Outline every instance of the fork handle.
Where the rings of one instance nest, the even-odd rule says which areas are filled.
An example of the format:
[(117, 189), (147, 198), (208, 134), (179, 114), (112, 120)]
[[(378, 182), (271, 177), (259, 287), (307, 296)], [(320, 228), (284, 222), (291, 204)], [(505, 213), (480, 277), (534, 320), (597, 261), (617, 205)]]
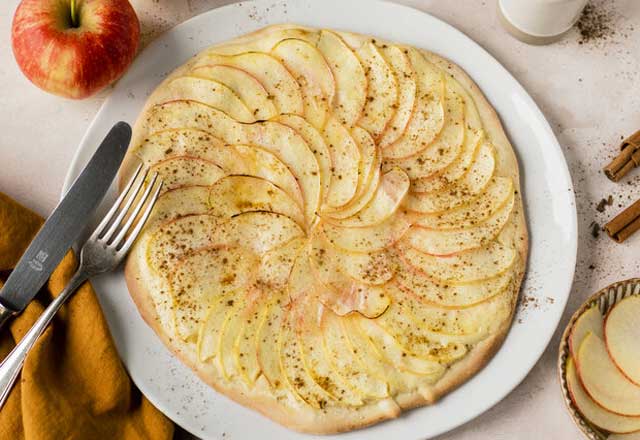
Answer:
[(0, 409), (2, 408), (21, 370), (28, 353), (50, 322), (60, 308), (81, 284), (87, 280), (87, 276), (81, 271), (77, 271), (68, 282), (64, 289), (48, 306), (25, 335), (4, 360), (0, 364)]

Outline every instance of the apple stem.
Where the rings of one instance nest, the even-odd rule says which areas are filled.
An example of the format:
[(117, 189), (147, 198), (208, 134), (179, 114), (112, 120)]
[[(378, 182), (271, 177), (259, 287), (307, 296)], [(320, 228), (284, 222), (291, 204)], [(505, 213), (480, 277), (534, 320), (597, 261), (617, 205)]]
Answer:
[(71, 23), (73, 27), (78, 27), (77, 17), (76, 0), (70, 0), (70, 7)]

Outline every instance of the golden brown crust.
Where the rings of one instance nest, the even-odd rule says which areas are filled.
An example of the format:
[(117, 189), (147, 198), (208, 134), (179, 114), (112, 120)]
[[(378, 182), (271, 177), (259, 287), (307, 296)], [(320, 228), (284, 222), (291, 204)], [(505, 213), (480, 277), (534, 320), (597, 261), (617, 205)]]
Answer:
[[(509, 330), (515, 308), (517, 296), (524, 273), (528, 249), (528, 239), (521, 198), (517, 196), (512, 220), (515, 230), (515, 243), (519, 256), (516, 262), (510, 316), (493, 334), (473, 347), (463, 359), (450, 366), (445, 374), (433, 385), (399, 395), (359, 409), (344, 410), (332, 408), (317, 410), (301, 405), (294, 407), (281, 404), (273, 395), (263, 377), (258, 380), (254, 389), (249, 391), (240, 384), (226, 382), (220, 379), (215, 366), (196, 361), (195, 351), (182, 341), (173, 340), (162, 326), (148, 286), (141, 282), (141, 265), (144, 259), (134, 255), (128, 259), (125, 269), (125, 276), (131, 295), (143, 318), (173, 353), (183, 362), (196, 372), (203, 381), (240, 404), (254, 409), (283, 425), (298, 431), (327, 434), (347, 431), (364, 427), (388, 419), (396, 417), (404, 410), (433, 403), (445, 394), (458, 387), (479, 370), (484, 367), (500, 347)], [(497, 167), (497, 173), (512, 177), (519, 193), (520, 186), (517, 160), (497, 114), (473, 80), (458, 66), (440, 56), (427, 51), (422, 51), (427, 58), (455, 78), (471, 96), (475, 102), (488, 137), (496, 147), (501, 160)], [(277, 25), (268, 27), (224, 44), (226, 46), (259, 38), (265, 34), (297, 26), (293, 25)], [(121, 175), (121, 184), (128, 177), (139, 161), (132, 153), (125, 161)], [(131, 145), (139, 144), (144, 132), (141, 128), (144, 118), (140, 117), (136, 124)], [(185, 71), (192, 62), (188, 62), (165, 79), (163, 84)], [(144, 108), (141, 115), (155, 103), (156, 92), (151, 95)], [(348, 33), (348, 39), (366, 41), (368, 37)]]

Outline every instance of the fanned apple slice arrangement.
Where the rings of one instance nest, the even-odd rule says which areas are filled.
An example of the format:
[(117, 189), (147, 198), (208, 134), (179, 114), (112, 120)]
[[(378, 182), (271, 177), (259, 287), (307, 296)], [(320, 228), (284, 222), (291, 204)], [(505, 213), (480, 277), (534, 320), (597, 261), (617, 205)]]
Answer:
[(596, 304), (584, 312), (575, 322), (569, 336), (570, 355), (566, 364), (566, 375), (567, 387), (572, 401), (585, 418), (595, 426), (608, 432), (616, 434), (640, 433), (640, 296), (630, 296), (615, 304), (604, 319)]
[(136, 125), (129, 163), (142, 162), (164, 178), (164, 190), (144, 231), (129, 258), (126, 271), (129, 288), (144, 317), (173, 351), (216, 389), (293, 429), (321, 433), (350, 430), (396, 416), (404, 409), (432, 403), (482, 367), (499, 346), (510, 324), (526, 260), (527, 244), (515, 157), (494, 112), (470, 79), (458, 67), (434, 54), (353, 34), (288, 26), (270, 27), (225, 44), (209, 48), (170, 75), (151, 96)]

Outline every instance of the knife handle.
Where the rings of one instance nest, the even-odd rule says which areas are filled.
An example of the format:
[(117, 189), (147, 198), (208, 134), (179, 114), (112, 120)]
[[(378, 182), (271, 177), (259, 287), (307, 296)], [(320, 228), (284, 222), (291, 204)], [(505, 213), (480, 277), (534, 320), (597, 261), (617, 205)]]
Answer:
[(1, 304), (0, 305), (0, 330), (1, 330), (10, 318), (14, 316), (17, 313), (5, 307)]

